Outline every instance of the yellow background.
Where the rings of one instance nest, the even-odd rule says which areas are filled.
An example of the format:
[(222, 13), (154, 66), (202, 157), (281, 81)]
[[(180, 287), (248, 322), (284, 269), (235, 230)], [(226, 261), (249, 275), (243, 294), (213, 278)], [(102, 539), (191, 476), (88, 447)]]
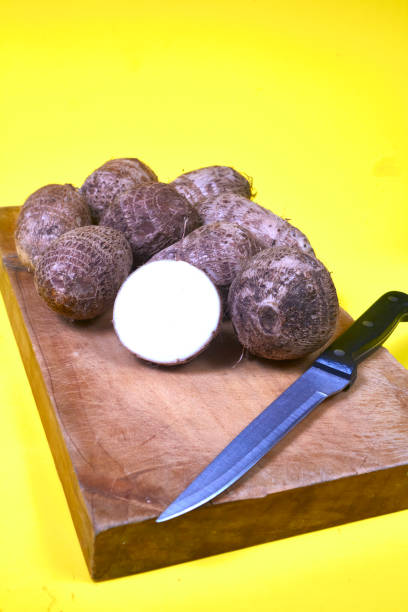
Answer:
[[(342, 306), (356, 317), (387, 289), (408, 290), (408, 5), (406, 0), (326, 1), (209, 0), (200, 3), (189, 0), (113, 1), (2, 1), (0, 9), (0, 205), (20, 205), (31, 192), (49, 182), (71, 182), (79, 186), (92, 170), (111, 157), (138, 156), (156, 171), (162, 181), (171, 180), (183, 171), (211, 164), (229, 164), (253, 177), (257, 201), (290, 220), (307, 234), (317, 254), (332, 272)], [(408, 511), (335, 528), (174, 567), (94, 585), (89, 577), (2, 302), (0, 312), (0, 611), (137, 610), (141, 612), (225, 610), (293, 611), (408, 610)], [(402, 324), (385, 345), (408, 368), (408, 328)]]

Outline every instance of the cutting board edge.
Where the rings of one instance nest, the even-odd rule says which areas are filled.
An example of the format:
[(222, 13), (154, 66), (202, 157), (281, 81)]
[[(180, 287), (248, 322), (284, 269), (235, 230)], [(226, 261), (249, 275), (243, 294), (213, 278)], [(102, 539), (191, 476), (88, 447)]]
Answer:
[[(313, 532), (408, 509), (408, 462), (355, 475), (272, 493), (263, 497), (215, 504), (211, 503), (183, 516), (159, 524), (153, 519), (111, 527), (96, 534), (94, 554), (91, 565), (91, 578), (97, 582), (179, 564)], [(130, 553), (141, 548), (145, 552), (144, 556), (131, 559)], [(180, 553), (180, 543), (187, 540), (190, 548)], [(260, 517), (265, 518), (260, 528)], [(341, 496), (342, 491), (348, 492), (345, 496)], [(374, 497), (377, 504), (371, 504)]]
[(0, 206), (0, 226), (2, 227), (5, 225), (9, 238), (8, 243), (12, 243), (13, 248), (9, 248), (9, 244), (6, 245), (6, 249), (4, 244), (0, 245), (0, 256), (2, 257), (10, 253), (15, 252), (14, 235), (14, 230), (18, 216), (21, 206)]
[[(318, 487), (333, 483), (347, 481), (351, 479), (378, 474), (400, 469), (405, 470), (408, 477), (408, 461), (404, 462), (400, 462), (385, 466), (386, 467), (379, 466), (357, 474), (347, 473), (343, 475), (326, 480), (310, 482), (308, 484), (296, 486), (262, 495), (263, 494), (255, 495), (249, 499), (244, 499), (222, 500), (222, 493), (219, 497), (204, 505), (203, 508), (224, 507), (228, 505), (238, 505), (245, 502), (255, 502), (276, 496), (298, 491), (303, 491), (314, 487)], [(140, 525), (155, 521), (160, 512), (155, 512), (150, 516), (141, 518), (140, 520), (135, 519), (127, 521), (122, 521), (115, 523), (99, 525), (94, 524), (94, 533), (96, 538), (113, 530), (118, 529), (132, 525)], [(407, 492), (407, 510), (408, 508), (408, 490)], [(86, 485), (83, 490), (87, 492)], [(114, 493), (111, 499), (115, 499)], [(196, 510), (189, 512), (198, 512)], [(91, 490), (91, 494), (95, 493)], [(407, 487), (408, 485), (408, 478), (407, 479)]]
[(86, 563), (90, 569), (93, 556), (95, 535), (95, 529), (89, 509), (80, 489), (78, 479), (62, 434), (61, 426), (57, 419), (57, 413), (52, 401), (31, 341), (30, 334), (27, 328), (27, 323), (18, 303), (7, 268), (4, 264), (4, 258), (8, 256), (2, 255), (0, 265), (0, 289), (15, 339), (26, 373), (53, 459), (68, 505)]

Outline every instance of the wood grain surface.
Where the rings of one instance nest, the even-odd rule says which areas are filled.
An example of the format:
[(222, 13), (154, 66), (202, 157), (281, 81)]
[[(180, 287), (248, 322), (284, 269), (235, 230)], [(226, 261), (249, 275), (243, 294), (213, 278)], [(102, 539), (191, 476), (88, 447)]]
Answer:
[[(110, 312), (90, 322), (69, 322), (47, 308), (35, 291), (32, 276), (20, 264), (15, 253), (13, 234), (18, 207), (0, 208), (1, 289), (20, 351), (91, 576), (100, 580), (148, 570), (398, 510), (408, 508), (408, 372), (383, 347), (360, 365), (356, 382), (349, 390), (326, 401), (272, 450), (256, 467), (224, 494), (199, 509), (166, 523), (155, 523), (155, 518), (247, 423), (261, 411), (304, 371), (316, 355), (300, 360), (276, 363), (243, 355), (228, 323), (206, 352), (187, 365), (170, 368), (153, 366), (139, 361), (120, 344), (112, 328)], [(342, 311), (336, 335), (350, 325), (351, 318)]]

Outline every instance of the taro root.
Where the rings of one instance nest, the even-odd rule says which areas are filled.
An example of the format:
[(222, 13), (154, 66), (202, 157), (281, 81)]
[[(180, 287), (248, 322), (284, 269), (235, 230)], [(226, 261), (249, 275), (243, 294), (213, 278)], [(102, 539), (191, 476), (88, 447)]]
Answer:
[(88, 176), (80, 190), (89, 205), (93, 219), (97, 224), (105, 210), (113, 200), (117, 194), (132, 188), (141, 183), (150, 182), (154, 182), (158, 180), (156, 175), (146, 164), (135, 158), (116, 158), (108, 161)]
[(227, 166), (219, 166), (215, 165), (198, 169), (182, 174), (170, 183), (177, 191), (185, 196), (190, 203), (195, 204), (210, 197), (214, 197), (225, 192), (233, 192), (241, 195), (250, 198), (252, 193), (252, 186), (249, 180), (244, 176), (232, 168)]
[(200, 225), (201, 221), (198, 214), (192, 205), (170, 185), (158, 182), (142, 184), (126, 192), (118, 194), (106, 211), (100, 221), (100, 225), (112, 227), (122, 232), (128, 240), (132, 248), (134, 260), (134, 267), (142, 265), (156, 253), (178, 240)]
[(71, 184), (50, 184), (40, 188), (28, 197), (21, 209), (18, 216), (15, 234), (16, 251), (21, 263), (31, 271), (35, 268), (36, 262), (39, 257), (53, 241), (66, 232), (77, 227), (91, 224), (91, 217), (89, 208), (82, 196)]
[(214, 198), (210, 198), (197, 204), (196, 208), (204, 224), (212, 223), (216, 221), (227, 221), (237, 223), (242, 227), (248, 229), (264, 248), (282, 245), (292, 246), (300, 249), (306, 253), (315, 254), (306, 236), (298, 229), (282, 218), (251, 200), (234, 193), (224, 193)]
[(264, 250), (249, 260), (244, 268), (235, 278), (230, 287), (228, 302), (231, 319), (240, 343), (252, 354), (269, 359), (290, 359), (304, 356), (322, 347), (332, 336), (335, 330), (339, 308), (336, 290), (329, 273), (323, 264), (314, 257), (289, 247), (278, 247)]
[(148, 263), (135, 270), (125, 281), (119, 291), (114, 304), (113, 315), (113, 325), (120, 342), (130, 351), (142, 359), (152, 363), (170, 366), (186, 363), (204, 351), (218, 332), (221, 319), (221, 300), (215, 286), (206, 274), (191, 264), (181, 261), (162, 260)]
[(247, 260), (260, 250), (260, 246), (250, 232), (242, 228), (237, 223), (216, 222), (197, 228), (184, 238), (156, 254), (150, 261), (155, 261), (167, 259), (185, 261), (199, 268), (205, 272), (217, 287), (222, 298), (225, 314), (227, 314), (227, 299), (229, 286), (236, 275), (242, 268)]
[(71, 319), (91, 319), (103, 313), (112, 306), (119, 288), (130, 272), (132, 263), (131, 249), (125, 237), (119, 232), (111, 228), (95, 226), (88, 226), (71, 230), (55, 240), (38, 261), (35, 272), (34, 279), (37, 291), (51, 309)]

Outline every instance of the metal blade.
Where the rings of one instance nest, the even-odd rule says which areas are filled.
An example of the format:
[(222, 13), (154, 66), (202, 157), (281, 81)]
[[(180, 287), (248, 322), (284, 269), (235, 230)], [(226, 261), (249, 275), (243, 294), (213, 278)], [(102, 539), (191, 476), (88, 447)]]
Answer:
[(194, 509), (212, 499), (233, 484), (261, 459), (267, 452), (318, 405), (328, 397), (342, 390), (349, 384), (350, 380), (340, 374), (313, 365), (259, 415), (214, 459), (164, 512), (157, 519), (158, 523), (175, 517)]

